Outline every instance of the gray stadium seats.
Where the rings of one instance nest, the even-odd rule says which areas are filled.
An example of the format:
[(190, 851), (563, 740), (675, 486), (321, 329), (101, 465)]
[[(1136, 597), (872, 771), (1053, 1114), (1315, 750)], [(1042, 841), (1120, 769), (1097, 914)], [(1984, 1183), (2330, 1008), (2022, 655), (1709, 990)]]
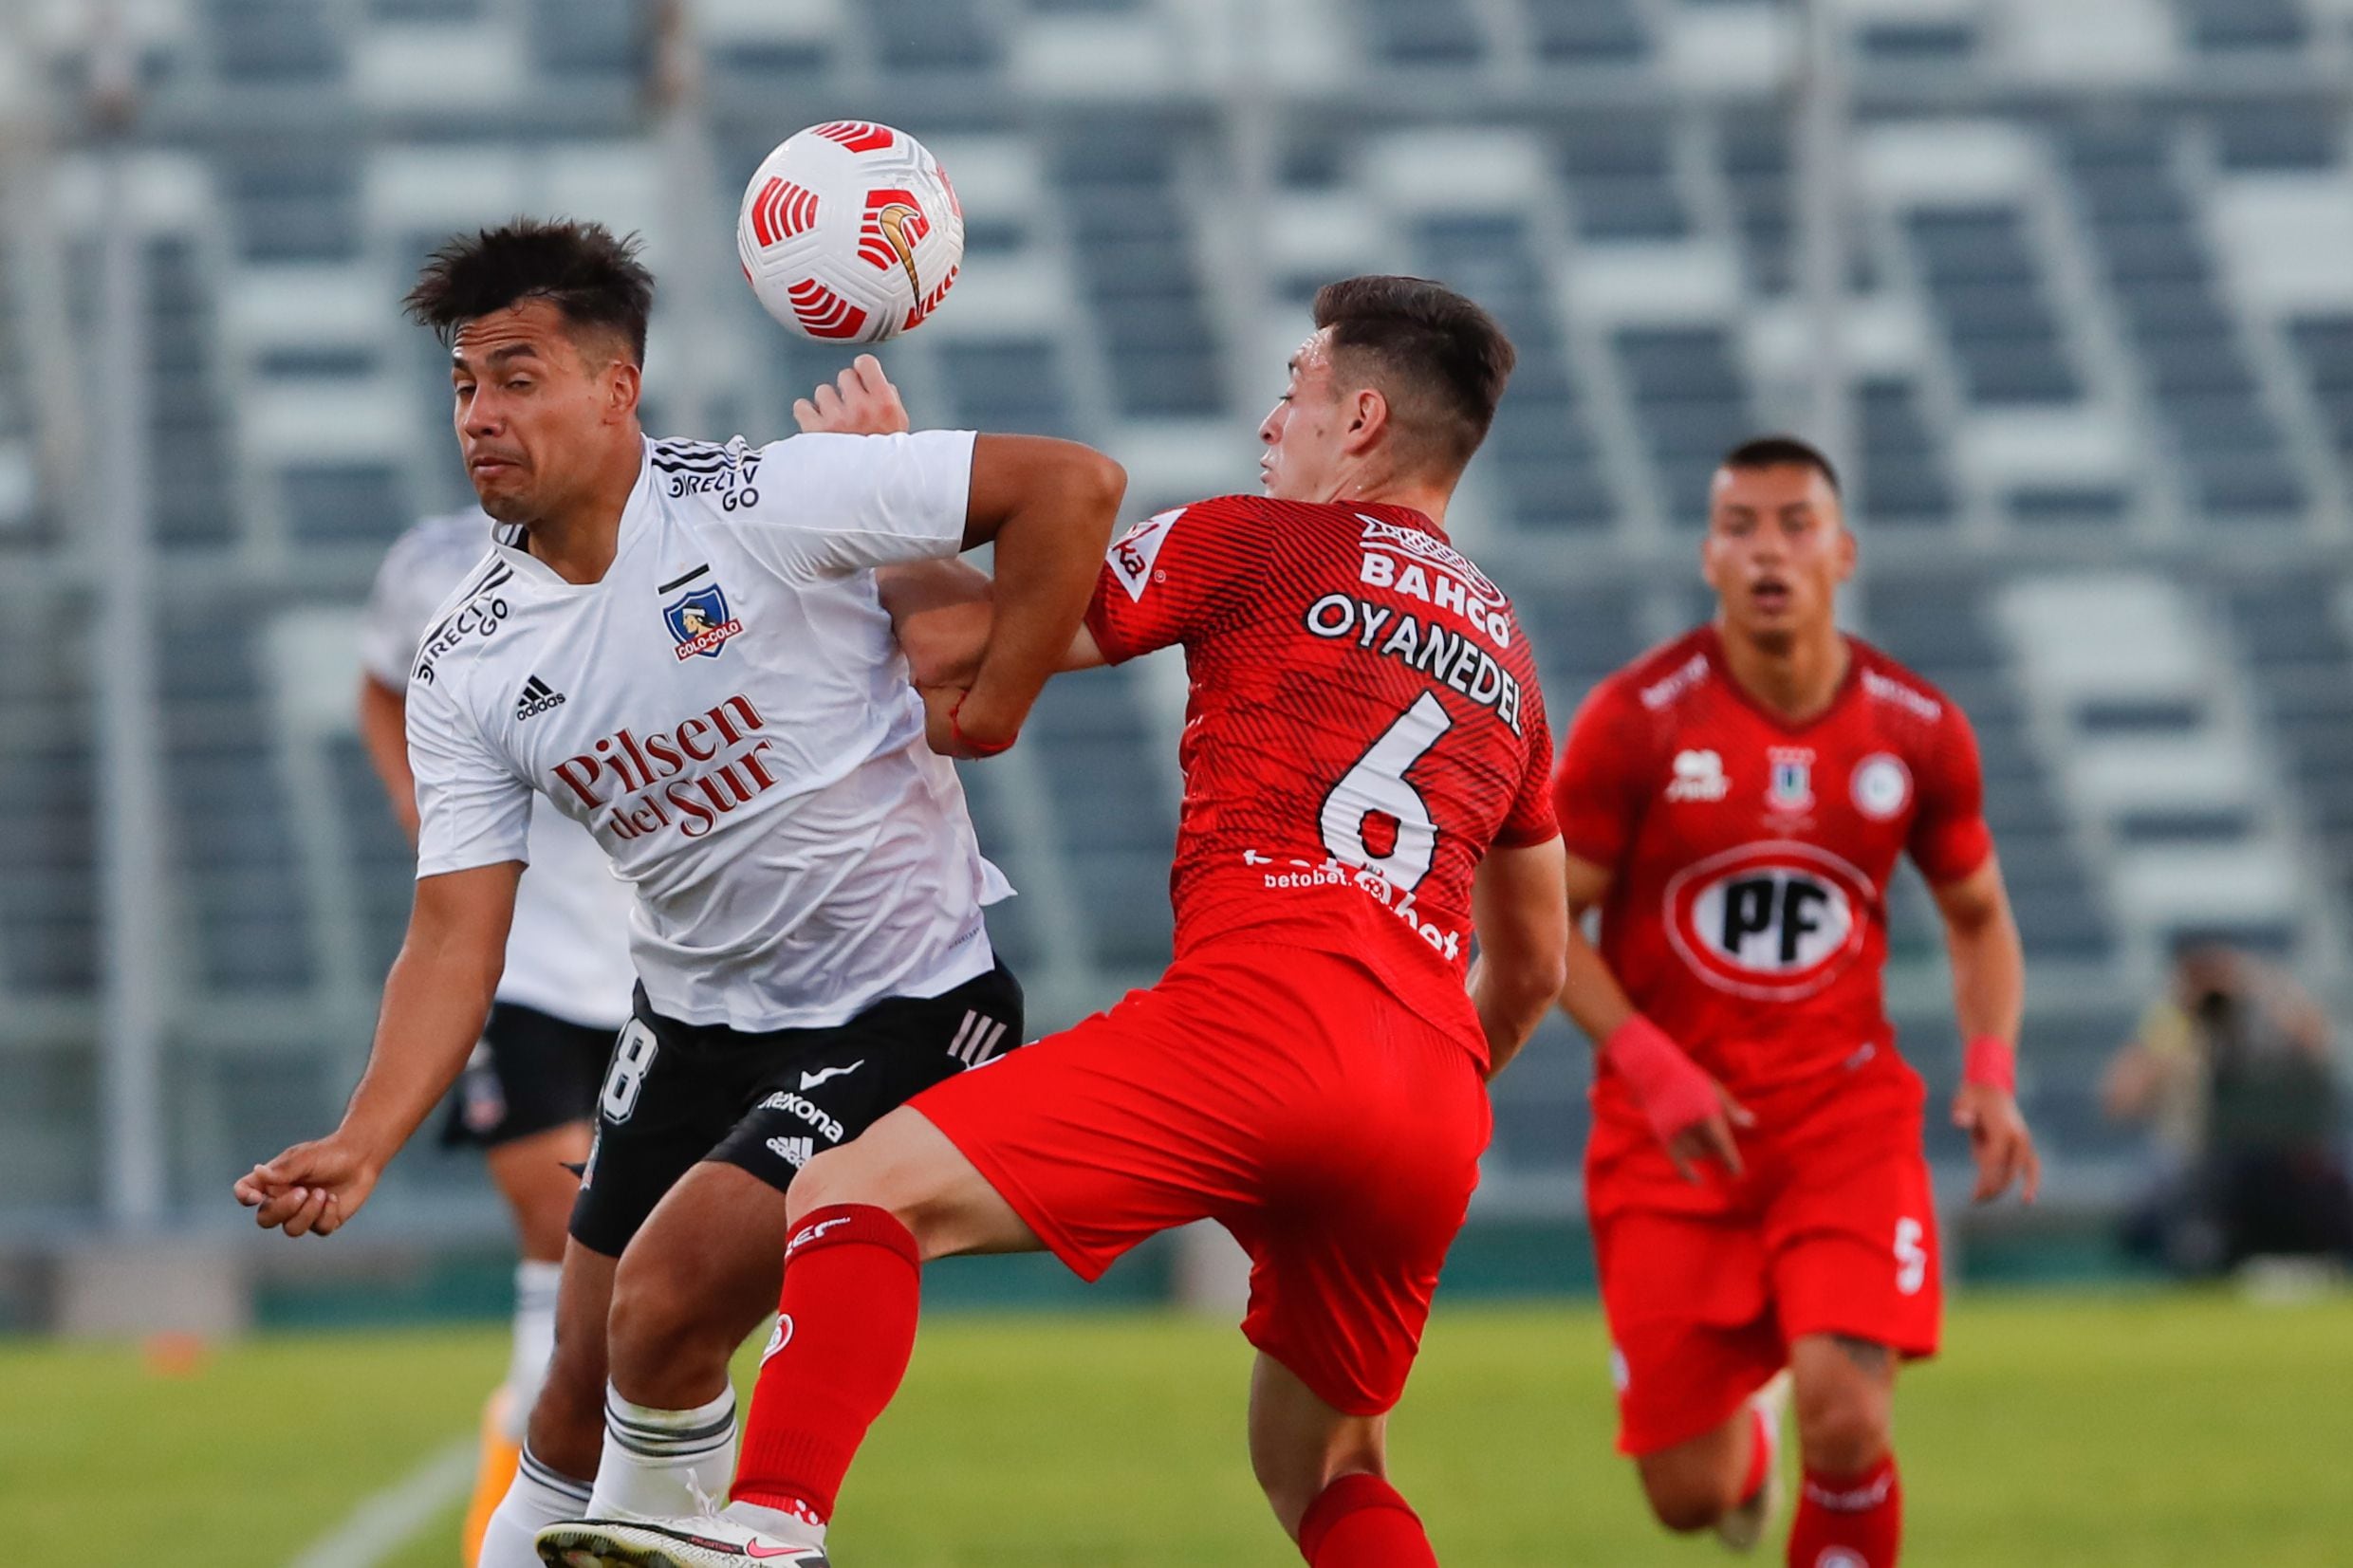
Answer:
[[(98, 212), (92, 155), (67, 138), (58, 157), (61, 302), (28, 297), (32, 237), (0, 225), (0, 784), (20, 829), (0, 839), (0, 1222), (95, 1204), (97, 1173), (59, 1131), (95, 1115), (98, 808), (86, 550), (46, 440), (35, 329), (53, 312), (77, 335), (93, 326), (101, 217), (137, 225), (156, 537), (166, 567), (156, 752), (169, 804), (176, 1079), (192, 1130), (174, 1143), (174, 1181), (200, 1192), (341, 1095), (408, 905), (407, 857), (352, 734), (288, 718), (308, 671), (286, 669), (272, 628), (355, 605), (382, 546), (415, 512), (457, 503), (440, 351), (397, 314), (404, 280), (451, 229), (558, 206), (646, 231), (668, 286), (655, 326), (653, 406), (779, 434), (793, 398), (844, 358), (759, 319), (718, 231), (699, 260), (678, 243), (641, 89), (654, 41), (638, 0), (199, 0), (133, 10), (146, 84), (131, 214)], [(1853, 501), (1863, 543), (1858, 628), (1944, 688), (1976, 721), (1994, 825), (2038, 975), (2028, 1088), (2058, 1162), (2113, 1160), (2123, 1147), (2091, 1104), (2092, 1072), (2153, 979), (2169, 913), (2142, 906), (2224, 856), (2291, 845), (2317, 924), (2249, 914), (2243, 933), (2314, 949), (2353, 915), (2352, 279), (2338, 243), (2303, 269), (2280, 225), (2353, 198), (2346, 114), (2299, 66), (2344, 9), (2291, 0), (2152, 0), (2154, 63), (2124, 90), (2020, 20), (2031, 9), (1959, 1), (1858, 8), (1848, 270)], [(723, 227), (751, 163), (804, 120), (877, 114), (931, 138), (967, 188), (968, 267), (937, 323), (884, 352), (919, 418), (1093, 439), (1130, 464), (1139, 507), (1249, 487), (1255, 421), (1317, 283), (1351, 270), (1413, 269), (1451, 281), (1494, 309), (1520, 344), (1520, 371), (1454, 522), (1458, 537), (1521, 601), (1558, 735), (1596, 679), (1706, 611), (1690, 565), (1713, 456), (1737, 437), (1804, 421), (1814, 340), (1798, 274), (1798, 177), (1782, 89), (1699, 36), (1727, 13), (1786, 9), (1606, 0), (1333, 0), (1256, 8), (1276, 43), (1244, 105), (1185, 0), (705, 0), (711, 161), (698, 199)], [(1176, 710), (1163, 674), (1138, 668), (1057, 684), (1016, 759), (974, 770), (974, 812), (1024, 895), (993, 919), (1049, 1025), (1150, 974), (1166, 952)], [(2191, 711), (2055, 704), (2005, 607), (2021, 581), (2133, 563), (2194, 609), (2214, 688)], [(1497, 1161), (1513, 1172), (1567, 1171), (1583, 1128), (1581, 1042), (1557, 1021), (1499, 1089)], [(2229, 724), (2254, 754), (2255, 786), (2226, 797), (2106, 798), (2085, 783), (2083, 748), (2197, 738)], [(1946, 1082), (1955, 1050), (1926, 895), (1908, 883), (1895, 896), (1897, 1008), (1922, 1069)], [(1298, 15), (1346, 30), (1346, 47), (1292, 48)], [(418, 57), (446, 62), (453, 83), (387, 71)], [(52, 79), (72, 84), (86, 64), (62, 36)]]

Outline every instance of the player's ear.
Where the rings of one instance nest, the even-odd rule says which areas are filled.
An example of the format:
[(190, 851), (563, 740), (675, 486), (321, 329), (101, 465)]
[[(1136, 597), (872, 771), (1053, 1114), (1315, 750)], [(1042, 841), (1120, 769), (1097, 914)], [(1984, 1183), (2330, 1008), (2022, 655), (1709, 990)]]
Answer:
[(1842, 516), (1838, 531), (1837, 549), (1837, 581), (1843, 584), (1852, 578), (1858, 564), (1858, 543), (1852, 531), (1846, 527)]
[(617, 357), (607, 367), (603, 378), (608, 416), (616, 420), (628, 418), (636, 414), (641, 392), (641, 369), (627, 359)]
[(1366, 387), (1355, 392), (1347, 402), (1348, 424), (1343, 436), (1343, 446), (1350, 453), (1367, 451), (1381, 439), (1391, 421), (1391, 411), (1385, 396), (1376, 388)]

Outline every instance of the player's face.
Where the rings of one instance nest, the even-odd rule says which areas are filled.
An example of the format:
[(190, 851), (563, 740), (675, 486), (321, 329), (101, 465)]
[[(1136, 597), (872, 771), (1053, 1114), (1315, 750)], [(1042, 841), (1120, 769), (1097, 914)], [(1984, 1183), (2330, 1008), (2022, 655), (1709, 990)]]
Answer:
[(1320, 330), (1303, 344), (1290, 362), (1287, 390), (1260, 426), (1259, 436), (1265, 448), (1259, 466), (1264, 492), (1276, 499), (1323, 503), (1340, 491), (1346, 426), (1331, 361), (1327, 331)]
[(530, 299), (462, 323), (455, 336), (452, 362), (454, 424), (467, 471), (484, 510), (500, 522), (528, 524), (561, 507), (601, 471), (601, 446), (614, 437), (617, 402), (616, 376), (630, 378), (633, 396), (635, 369), (624, 361), (601, 363), (584, 353), (559, 309), (547, 300)]
[(1851, 576), (1855, 563), (1854, 541), (1844, 528), (1839, 499), (1825, 476), (1809, 466), (1791, 464), (1760, 469), (1719, 469), (1713, 481), (1709, 527), (1703, 546), (1703, 574), (1717, 595), (1725, 624), (1737, 633), (1769, 646), (1783, 645), (1833, 622), (1837, 587)]

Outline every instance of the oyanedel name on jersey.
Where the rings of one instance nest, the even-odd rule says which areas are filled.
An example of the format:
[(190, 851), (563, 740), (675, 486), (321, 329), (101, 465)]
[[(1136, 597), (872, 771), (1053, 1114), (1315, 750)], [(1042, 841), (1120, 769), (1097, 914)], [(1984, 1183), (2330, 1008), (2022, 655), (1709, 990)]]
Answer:
[[(551, 775), (592, 811), (603, 810), (602, 821), (621, 839), (633, 839), (672, 826), (691, 840), (714, 829), (723, 816), (780, 783), (761, 756), (774, 744), (771, 737), (756, 734), (763, 719), (747, 695), (739, 693), (668, 731), (640, 738), (626, 728), (596, 741), (590, 750), (554, 765)], [(607, 779), (620, 793), (608, 794)]]
[(1323, 596), (1310, 604), (1302, 620), (1307, 632), (1317, 636), (1335, 640), (1353, 637), (1361, 649), (1391, 657), (1495, 712), (1515, 735), (1521, 733), (1522, 691), (1518, 682), (1492, 655), (1473, 642), (1470, 634), (1454, 633), (1404, 611), (1336, 592)]

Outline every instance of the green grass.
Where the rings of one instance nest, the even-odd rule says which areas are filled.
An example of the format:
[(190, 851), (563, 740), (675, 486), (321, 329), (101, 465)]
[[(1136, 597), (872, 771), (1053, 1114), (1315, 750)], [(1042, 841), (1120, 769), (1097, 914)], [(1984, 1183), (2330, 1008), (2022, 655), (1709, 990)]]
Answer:
[[(1969, 1299), (1954, 1311), (1947, 1357), (1910, 1375), (1898, 1409), (1913, 1568), (1987, 1565), (2345, 1565), (2353, 1547), (2353, 1299), (2261, 1309), (2223, 1297), (2019, 1298)], [(1157, 1317), (962, 1319), (928, 1330), (901, 1400), (879, 1426), (844, 1498), (834, 1542), (845, 1568), (1087, 1568), (1157, 1565), (1276, 1568), (1298, 1561), (1263, 1513), (1241, 1454), (1247, 1349), (1229, 1329)], [(0, 1348), (0, 1501), (11, 1562), (274, 1568), (435, 1448), (465, 1431), (502, 1356), (492, 1333), (434, 1332), (269, 1338), (216, 1354), (191, 1376), (157, 1376), (133, 1353), (20, 1344)], [(1454, 1310), (1441, 1314), (1392, 1437), (1399, 1482), (1421, 1508), (1450, 1568), (1717, 1563), (1715, 1547), (1663, 1538), (1641, 1513), (1628, 1468), (1613, 1455), (1603, 1331), (1592, 1310)], [(445, 1568), (454, 1561), (454, 1507), (388, 1561), (399, 1568)]]

